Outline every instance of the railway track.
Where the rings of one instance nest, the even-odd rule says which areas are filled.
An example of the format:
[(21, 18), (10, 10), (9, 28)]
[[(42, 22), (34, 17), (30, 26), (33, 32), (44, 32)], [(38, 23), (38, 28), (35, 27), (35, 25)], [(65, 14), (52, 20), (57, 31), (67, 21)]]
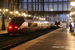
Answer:
[(54, 29), (49, 30), (51, 29), (44, 29), (46, 30), (41, 30), (30, 33), (18, 36), (11, 36), (7, 35), (0, 38), (1, 39), (0, 42), (0, 50), (5, 49), (3, 50), (7, 50), (18, 45), (28, 41), (30, 40), (38, 37), (51, 31), (56, 30)]

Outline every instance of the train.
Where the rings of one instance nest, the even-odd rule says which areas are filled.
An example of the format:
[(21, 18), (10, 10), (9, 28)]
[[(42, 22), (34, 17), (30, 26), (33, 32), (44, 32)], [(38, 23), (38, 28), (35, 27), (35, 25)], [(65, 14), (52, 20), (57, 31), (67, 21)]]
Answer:
[(62, 22), (58, 21), (55, 21), (55, 27), (58, 28), (62, 27)]
[(25, 33), (34, 32), (34, 31), (44, 29), (49, 28), (53, 25), (49, 22), (47, 21), (40, 21), (36, 18), (30, 17), (13, 17), (7, 28), (8, 33), (12, 36), (13, 35), (20, 35)]

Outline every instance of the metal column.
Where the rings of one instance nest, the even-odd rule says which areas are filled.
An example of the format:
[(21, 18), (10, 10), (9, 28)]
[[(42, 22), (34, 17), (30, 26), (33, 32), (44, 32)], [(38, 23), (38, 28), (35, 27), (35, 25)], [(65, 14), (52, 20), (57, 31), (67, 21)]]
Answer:
[(13, 0), (13, 4), (14, 16), (15, 18), (15, 0)]
[(43, 1), (43, 19), (44, 17), (44, 0)]
[(28, 15), (28, 0), (27, 1), (27, 17)]
[(33, 18), (33, 0), (31, 0), (31, 15)]
[(22, 0), (21, 1), (21, 16), (23, 16), (23, 4)]
[(39, 0), (38, 1), (38, 19), (39, 17)]
[(5, 14), (4, 2), (4, 0), (2, 0), (2, 10), (3, 8), (2, 13), (2, 28), (0, 29), (5, 30), (6, 29), (5, 26), (5, 22), (4, 18)]
[(35, 1), (35, 18), (36, 16), (36, 0)]

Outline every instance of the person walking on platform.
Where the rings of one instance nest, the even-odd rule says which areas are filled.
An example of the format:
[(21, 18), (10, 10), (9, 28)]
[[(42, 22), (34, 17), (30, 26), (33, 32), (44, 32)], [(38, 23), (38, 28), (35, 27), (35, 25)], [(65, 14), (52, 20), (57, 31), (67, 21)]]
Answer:
[(70, 22), (70, 33), (72, 30), (72, 26)]

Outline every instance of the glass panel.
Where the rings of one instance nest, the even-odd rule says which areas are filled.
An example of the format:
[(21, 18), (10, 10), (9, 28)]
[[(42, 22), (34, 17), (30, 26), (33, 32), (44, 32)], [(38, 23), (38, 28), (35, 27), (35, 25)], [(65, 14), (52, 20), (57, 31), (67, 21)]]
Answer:
[(36, 11), (38, 11), (38, 3), (36, 3)]
[(33, 3), (33, 11), (35, 11), (35, 3)]
[(58, 10), (61, 11), (62, 11), (62, 4), (60, 2), (58, 5)]
[(59, 0), (54, 0), (54, 2), (58, 1)]
[(19, 11), (21, 11), (21, 3), (19, 3)]
[(54, 6), (54, 11), (57, 11), (57, 3), (55, 3)]
[(67, 11), (67, 6), (68, 8), (67, 3), (69, 2), (63, 2), (63, 11)]
[(28, 10), (31, 11), (31, 3), (28, 3)]
[(69, 0), (67, 1), (71, 1), (73, 0)]
[(28, 2), (31, 2), (31, 0), (28, 0)]
[(11, 3), (9, 3), (9, 9), (13, 9), (11, 7)]
[(4, 0), (4, 7), (7, 8), (6, 1)]
[(39, 11), (43, 11), (43, 3), (40, 3), (39, 6)]
[(32, 1), (35, 2), (35, 0)]
[(23, 10), (26, 11), (27, 11), (27, 3), (23, 3)]
[(66, 1), (68, 0), (64, 0), (62, 1)]
[(48, 3), (44, 3), (44, 11), (48, 11)]
[(67, 4), (63, 4), (63, 11), (67, 11)]
[(72, 7), (70, 4), (70, 1), (68, 4), (68, 8), (69, 12)]
[(27, 0), (23, 0), (23, 2), (27, 2)]
[(61, 1), (63, 0), (59, 0), (57, 1)]
[(44, 0), (44, 2), (48, 2), (48, 0)]
[(38, 0), (35, 1), (38, 2)]
[(53, 11), (53, 7), (52, 3), (49, 3), (49, 11)]
[(39, 0), (39, 2), (43, 2), (43, 0)]
[(49, 0), (49, 2), (53, 2), (53, 0)]

